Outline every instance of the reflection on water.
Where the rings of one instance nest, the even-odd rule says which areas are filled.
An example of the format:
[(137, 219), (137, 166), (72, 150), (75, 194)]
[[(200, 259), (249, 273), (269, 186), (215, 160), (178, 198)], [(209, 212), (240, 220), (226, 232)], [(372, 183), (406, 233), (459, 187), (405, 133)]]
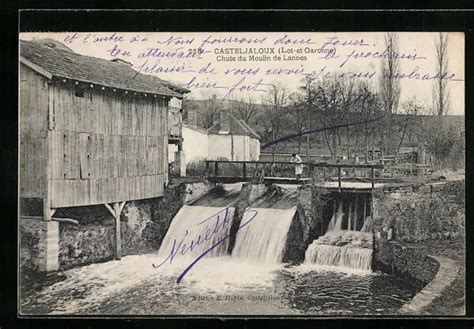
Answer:
[(267, 266), (250, 264), (226, 257), (205, 258), (186, 276), (181, 284), (176, 284), (176, 274), (187, 264), (184, 259), (154, 270), (151, 264), (156, 261), (156, 255), (125, 256), (121, 261), (115, 261), (87, 266), (66, 271), (66, 279), (44, 288), (38, 292), (27, 292), (22, 302), (22, 314), (108, 314), (121, 315), (200, 314), (286, 314), (333, 315), (396, 314), (399, 308), (416, 293), (415, 289), (393, 276), (382, 274), (356, 274), (327, 271), (318, 267), (304, 265), (292, 267), (283, 267), (283, 265)]

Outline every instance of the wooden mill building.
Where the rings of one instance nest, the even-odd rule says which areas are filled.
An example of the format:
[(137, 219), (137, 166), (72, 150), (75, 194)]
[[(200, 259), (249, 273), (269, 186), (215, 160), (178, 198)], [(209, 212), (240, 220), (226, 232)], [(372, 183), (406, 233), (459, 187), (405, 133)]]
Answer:
[[(120, 214), (126, 201), (151, 198), (162, 196), (168, 179), (168, 136), (171, 129), (168, 124), (168, 105), (171, 99), (180, 99), (187, 90), (150, 75), (141, 74), (134, 70), (131, 64), (121, 60), (108, 60), (80, 55), (59, 42), (49, 39), (20, 42), (20, 113), (19, 196), (26, 200), (41, 199), (43, 204), (43, 221), (51, 222), (56, 208), (103, 204), (117, 220), (117, 256), (120, 257)], [(174, 128), (173, 139), (179, 138)]]

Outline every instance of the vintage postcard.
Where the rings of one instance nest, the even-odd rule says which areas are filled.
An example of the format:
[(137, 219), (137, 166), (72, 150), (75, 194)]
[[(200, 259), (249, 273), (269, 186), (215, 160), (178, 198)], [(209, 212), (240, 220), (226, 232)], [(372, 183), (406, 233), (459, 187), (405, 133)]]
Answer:
[(286, 32), (79, 32), (19, 34), (19, 315), (24, 316), (181, 316), (294, 315), (333, 317), (360, 316), (465, 315), (465, 213), (464, 34), (460, 32), (354, 32), (350, 33)]

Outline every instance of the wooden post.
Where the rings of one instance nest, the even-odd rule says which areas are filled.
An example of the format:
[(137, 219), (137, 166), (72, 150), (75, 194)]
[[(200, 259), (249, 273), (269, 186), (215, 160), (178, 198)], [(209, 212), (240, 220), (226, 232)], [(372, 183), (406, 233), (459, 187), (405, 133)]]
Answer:
[(355, 202), (354, 215), (353, 227), (355, 231), (357, 230), (358, 218), (357, 219), (358, 215), (357, 209), (358, 207), (358, 197), (359, 193), (356, 193), (356, 198)]
[(341, 192), (341, 167), (338, 167), (338, 184), (339, 192)]
[(218, 161), (216, 161), (215, 164), (215, 169), (214, 167), (215, 171), (215, 175), (217, 178), (218, 174)]
[(115, 224), (116, 252), (116, 259), (119, 260), (121, 259), (121, 234), (120, 215), (121, 211), (120, 210), (120, 204), (115, 202), (114, 206), (115, 218)]
[(243, 177), (245, 180), (246, 176), (246, 164), (244, 161), (243, 166)]
[(364, 194), (364, 205), (363, 218), (364, 216), (363, 221), (363, 223), (365, 223), (367, 212), (366, 205), (367, 207), (366, 203), (367, 205), (367, 196), (368, 195)]
[(105, 206), (109, 211), (115, 219), (115, 225), (116, 251), (115, 258), (118, 260), (122, 259), (121, 258), (121, 233), (120, 220), (120, 216), (126, 202), (127, 201), (124, 201), (120, 203), (115, 203), (113, 204), (113, 208), (109, 205), (108, 204), (104, 204)]
[(374, 169), (372, 166), (371, 171), (371, 185), (372, 191), (373, 193), (374, 185)]
[(45, 198), (44, 196), (43, 203), (43, 221), (51, 221), (56, 209), (51, 208), (51, 202), (50, 198), (51, 188), (51, 182), (48, 178), (46, 185)]
[(210, 171), (209, 173), (209, 163), (210, 162), (206, 161), (206, 175), (209, 175)]
[(47, 221), (47, 222), (52, 220), (52, 216), (53, 216), (56, 210), (56, 209), (50, 207), (50, 201), (48, 197), (44, 199), (43, 200), (43, 221)]

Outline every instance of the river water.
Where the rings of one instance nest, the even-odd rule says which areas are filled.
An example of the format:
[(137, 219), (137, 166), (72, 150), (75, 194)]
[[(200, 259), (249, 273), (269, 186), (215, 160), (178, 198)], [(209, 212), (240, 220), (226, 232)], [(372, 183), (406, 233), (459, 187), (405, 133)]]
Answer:
[[(257, 207), (245, 210), (239, 223), (233, 226), (236, 230), (235, 243), (230, 256), (230, 235), (236, 209), (228, 204), (228, 198), (221, 198), (223, 204), (217, 203), (215, 196), (212, 203), (206, 201), (204, 205), (189, 205), (182, 207), (174, 218), (158, 252), (154, 254), (127, 256), (118, 261), (90, 265), (68, 270), (54, 283), (49, 283), (40, 288), (22, 292), (21, 314), (141, 315), (318, 315), (385, 315), (396, 314), (401, 307), (417, 293), (416, 289), (396, 277), (371, 271), (372, 247), (372, 233), (342, 230), (342, 209), (333, 216), (336, 222), (327, 234), (314, 241), (308, 248), (305, 262), (297, 267), (281, 263), (289, 229), (297, 209), (290, 204), (261, 202)], [(355, 222), (349, 214), (347, 223)], [(290, 191), (277, 199), (282, 201)]]
[(156, 269), (150, 264), (157, 262), (157, 254), (122, 257), (122, 261), (114, 261), (86, 266), (65, 271), (63, 280), (35, 291), (25, 292), (21, 307), (22, 314), (141, 315), (170, 315), (174, 314), (207, 315), (217, 314), (224, 315), (295, 315), (381, 315), (396, 314), (403, 304), (415, 295), (416, 289), (402, 280), (390, 275), (377, 273), (339, 272), (312, 265), (286, 266), (282, 264), (273, 266), (246, 263), (238, 261), (227, 256), (202, 259), (183, 279), (180, 284), (176, 284), (176, 277), (188, 264), (184, 260)]

